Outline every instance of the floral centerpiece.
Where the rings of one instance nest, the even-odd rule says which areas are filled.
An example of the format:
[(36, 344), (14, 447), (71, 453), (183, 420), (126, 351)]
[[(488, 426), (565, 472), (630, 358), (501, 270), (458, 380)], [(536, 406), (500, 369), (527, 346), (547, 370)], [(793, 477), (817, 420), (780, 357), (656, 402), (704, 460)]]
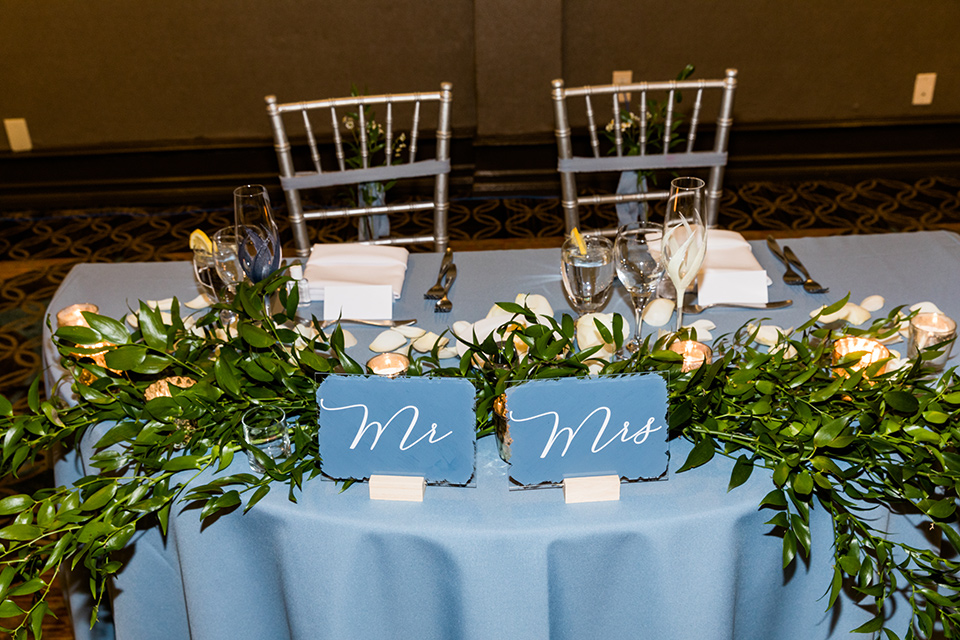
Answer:
[[(771, 489), (758, 507), (770, 512), (769, 531), (783, 539), (783, 567), (800, 562), (811, 550), (810, 512), (822, 508), (834, 518), (833, 583), (824, 586), (831, 607), (845, 588), (874, 603), (877, 615), (854, 632), (883, 630), (888, 638), (930, 637), (937, 626), (950, 638), (960, 629), (960, 535), (956, 531), (960, 430), (960, 381), (954, 368), (932, 379), (922, 367), (927, 352), (905, 366), (885, 371), (883, 359), (860, 368), (861, 351), (834, 359), (831, 346), (838, 333), (819, 321), (843, 308), (843, 299), (789, 335), (779, 332), (767, 349), (754, 341), (762, 330), (749, 325), (716, 340), (713, 362), (684, 371), (684, 356), (669, 349), (673, 335), (647, 339), (630, 358), (606, 360), (619, 351), (625, 335), (622, 318), (594, 324), (600, 343), (578, 348), (574, 319), (541, 315), (518, 303), (497, 303), (518, 320), (471, 346), (451, 367), (439, 358), (439, 340), (430, 353), (412, 357), (408, 375), (459, 377), (472, 381), (477, 391), (476, 429), (481, 437), (496, 430), (496, 400), (515, 381), (599, 373), (664, 372), (668, 381), (671, 437), (689, 439), (694, 447), (677, 472), (708, 464), (717, 456), (734, 460), (729, 489), (742, 485), (758, 467), (771, 474)], [(124, 567), (118, 554), (138, 528), (154, 526), (165, 532), (171, 509), (188, 502), (197, 505), (199, 518), (211, 521), (223, 511), (252, 508), (271, 491), (283, 487), (294, 502), (303, 484), (320, 475), (315, 398), (318, 379), (335, 371), (362, 373), (365, 369), (346, 354), (342, 329), (325, 334), (314, 318), (312, 332), (296, 327), (297, 298), (286, 293), (287, 278), (279, 272), (256, 284), (240, 283), (234, 302), (218, 304), (194, 323), (182, 318), (175, 299), (167, 322), (159, 311), (141, 303), (133, 332), (120, 321), (85, 311), (86, 326), (63, 326), (53, 336), (64, 365), (72, 374), (76, 404), (41, 400), (37, 383), (29, 390), (29, 412), (15, 415), (9, 402), (0, 399), (1, 474), (19, 474), (32, 459), (60, 446), (73, 447), (95, 425), (112, 421), (90, 461), (98, 471), (74, 484), (0, 499), (0, 627), (15, 638), (41, 637), (41, 622), (50, 612), (46, 599), (59, 567), (83, 565), (90, 571), (92, 596), (99, 603), (109, 578)], [(292, 454), (278, 463), (243, 441), (239, 419), (247, 408), (257, 404), (282, 407), (291, 420)], [(863, 511), (875, 507), (922, 514), (943, 538), (941, 549), (919, 549), (883, 534)], [(884, 604), (897, 592), (904, 593), (912, 609), (912, 626), (901, 635), (885, 627)], [(847, 335), (885, 337), (903, 320), (900, 308), (864, 329), (844, 328)], [(264, 468), (263, 475), (228, 472), (236, 453), (249, 451)], [(239, 317), (235, 329), (222, 326), (219, 312), (229, 308)], [(274, 294), (280, 307), (275, 313), (264, 305)], [(210, 481), (197, 479), (204, 470), (217, 472)], [(102, 362), (89, 356), (107, 346)]]

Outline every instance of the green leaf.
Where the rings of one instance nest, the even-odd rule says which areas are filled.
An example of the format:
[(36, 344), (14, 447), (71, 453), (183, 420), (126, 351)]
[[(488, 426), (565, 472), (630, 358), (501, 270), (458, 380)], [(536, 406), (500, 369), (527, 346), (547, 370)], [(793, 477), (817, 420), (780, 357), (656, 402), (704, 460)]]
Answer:
[(162, 320), (160, 310), (151, 308), (141, 301), (138, 317), (140, 330), (144, 340), (151, 348), (161, 351), (165, 351), (167, 340), (166, 328)]
[(853, 630), (851, 633), (874, 633), (880, 630), (884, 624), (884, 615), (879, 615)]
[(90, 511), (97, 510), (101, 508), (111, 501), (116, 493), (118, 486), (117, 482), (109, 482), (84, 501), (79, 508), (84, 511)]
[(243, 340), (252, 346), (258, 348), (267, 348), (271, 346), (275, 343), (275, 339), (270, 334), (260, 327), (249, 323), (241, 323), (239, 326), (239, 333)]
[(909, 414), (914, 414), (919, 408), (919, 403), (915, 397), (909, 392), (897, 390), (892, 390), (885, 393), (883, 397), (888, 406), (899, 412)]
[(752, 473), (754, 466), (747, 455), (743, 454), (737, 458), (728, 485), (728, 492), (744, 483), (748, 480)]
[(787, 500), (782, 490), (778, 489), (774, 489), (767, 494), (760, 502), (760, 508), (767, 507), (777, 509), (787, 508)]
[(13, 601), (8, 599), (0, 603), (0, 619), (5, 618), (10, 618), (21, 615), (25, 612)]
[(105, 359), (106, 363), (109, 368), (123, 371), (133, 370), (143, 362), (147, 354), (147, 348), (141, 345), (125, 345), (108, 351), (105, 355)]
[(824, 447), (837, 438), (847, 425), (847, 420), (844, 418), (837, 418), (825, 422), (815, 434), (813, 440), (814, 445), (818, 447)]
[(9, 596), (21, 596), (35, 593), (47, 585), (39, 578), (33, 578), (15, 587), (9, 591)]
[(13, 524), (0, 529), (0, 539), (19, 541), (27, 541), (39, 538), (44, 532), (37, 526), (25, 524)]
[(795, 492), (805, 496), (811, 494), (814, 486), (813, 480), (809, 472), (805, 471), (795, 475), (793, 479), (792, 485)]
[(105, 340), (116, 345), (124, 344), (129, 341), (129, 334), (124, 325), (120, 322), (111, 318), (88, 312), (83, 312), (83, 316), (91, 327), (100, 333)]
[(269, 484), (262, 485), (256, 490), (244, 509), (244, 514), (248, 511), (263, 498), (268, 494), (271, 488)]
[(844, 381), (844, 377), (838, 377), (828, 385), (812, 393), (809, 398), (809, 401), (814, 404), (822, 402), (829, 399), (835, 395), (840, 388)]
[(221, 387), (233, 395), (238, 396), (242, 395), (237, 375), (233, 366), (223, 357), (217, 359), (214, 365), (214, 371), (217, 382)]
[(785, 568), (796, 558), (796, 546), (797, 542), (794, 533), (788, 529), (784, 533), (783, 544), (782, 563), (782, 567)]
[(5, 396), (0, 395), (0, 416), (9, 416), (13, 415), (13, 407), (9, 400)]
[(34, 506), (35, 502), (29, 495), (23, 494), (19, 494), (6, 497), (0, 500), (0, 516), (5, 516), (19, 513)]
[(676, 473), (680, 473), (703, 465), (714, 457), (715, 447), (713, 439), (709, 436), (705, 436), (694, 446), (683, 465)]
[(166, 471), (171, 471), (175, 472), (187, 470), (200, 469), (199, 456), (179, 456), (170, 459), (164, 463), (162, 468)]
[(67, 326), (58, 328), (55, 334), (56, 337), (78, 345), (88, 345), (103, 342), (102, 336), (96, 331), (88, 327), (76, 326)]

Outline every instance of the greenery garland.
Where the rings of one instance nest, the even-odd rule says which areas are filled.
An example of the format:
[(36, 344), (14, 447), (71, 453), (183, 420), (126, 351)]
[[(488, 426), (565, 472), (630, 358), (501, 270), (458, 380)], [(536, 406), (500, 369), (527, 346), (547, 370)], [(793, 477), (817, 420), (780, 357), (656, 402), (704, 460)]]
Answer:
[[(29, 414), (14, 415), (11, 404), (0, 396), (0, 473), (18, 475), (35, 458), (63, 447), (76, 447), (92, 425), (113, 424), (98, 442), (91, 462), (100, 471), (73, 484), (0, 499), (0, 516), (10, 521), (0, 531), (0, 628), (17, 639), (40, 638), (42, 619), (51, 612), (45, 600), (59, 568), (83, 566), (91, 573), (91, 594), (99, 604), (109, 578), (123, 567), (115, 555), (139, 528), (158, 525), (164, 533), (174, 504), (196, 504), (203, 519), (241, 508), (245, 512), (280, 484), (294, 503), (303, 483), (319, 474), (315, 393), (319, 378), (332, 372), (365, 373), (365, 368), (346, 355), (342, 329), (308, 338), (294, 329), (298, 296), (279, 272), (257, 285), (241, 284), (234, 303), (216, 305), (192, 326), (184, 323), (174, 299), (169, 325), (156, 310), (141, 303), (133, 334), (118, 320), (85, 312), (89, 327), (60, 327), (53, 336), (64, 365), (71, 373), (75, 404), (40, 400), (38, 380), (29, 390)], [(768, 523), (782, 539), (785, 568), (811, 549), (810, 512), (818, 505), (834, 518), (833, 581), (825, 587), (831, 607), (846, 586), (874, 602), (877, 615), (855, 632), (884, 631), (887, 638), (931, 637), (936, 626), (945, 638), (954, 638), (960, 628), (957, 511), (960, 386), (954, 369), (931, 379), (921, 367), (926, 352), (910, 366), (880, 374), (881, 363), (857, 371), (857, 353), (839, 363), (831, 363), (832, 330), (813, 319), (766, 352), (753, 346), (756, 330), (749, 325), (715, 341), (716, 361), (691, 372), (680, 373), (680, 355), (667, 349), (670, 336), (648, 341), (632, 357), (604, 364), (603, 373), (668, 372), (671, 437), (687, 438), (695, 445), (678, 473), (708, 463), (716, 454), (735, 459), (729, 489), (742, 485), (757, 466), (772, 471), (773, 488), (759, 506), (773, 514)], [(574, 350), (574, 320), (565, 314), (558, 322), (511, 303), (498, 305), (518, 318), (506, 339), (494, 335), (470, 347), (455, 367), (442, 366), (436, 352), (412, 360), (409, 375), (463, 377), (476, 386), (478, 436), (493, 433), (493, 402), (512, 382), (537, 378), (587, 375), (600, 347)], [(239, 416), (256, 403), (281, 406), (292, 419), (293, 454), (278, 464), (242, 442)], [(942, 550), (920, 549), (888, 538), (861, 516), (873, 507), (924, 514), (945, 537)], [(885, 627), (884, 602), (899, 591), (912, 606), (912, 621), (902, 636)], [(223, 475), (236, 453), (250, 450), (266, 469), (265, 473)], [(883, 336), (895, 331), (902, 319), (897, 309), (865, 330), (845, 329), (848, 334)], [(611, 329), (596, 323), (605, 341), (621, 346), (622, 318), (616, 315)], [(219, 311), (230, 308), (240, 317), (229, 330), (219, 322)], [(271, 315), (264, 301), (276, 296), (283, 310)], [(197, 478), (206, 469), (219, 473), (203, 484)], [(822, 311), (825, 316), (842, 306), (842, 301)]]

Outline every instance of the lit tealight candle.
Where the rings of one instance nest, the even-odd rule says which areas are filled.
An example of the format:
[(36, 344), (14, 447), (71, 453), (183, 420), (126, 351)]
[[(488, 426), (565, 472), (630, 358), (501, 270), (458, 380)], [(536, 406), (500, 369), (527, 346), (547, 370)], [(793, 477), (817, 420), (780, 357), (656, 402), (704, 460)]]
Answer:
[(83, 303), (68, 306), (57, 313), (57, 319), (58, 327), (71, 326), (76, 326), (89, 327), (89, 325), (82, 315), (83, 311), (94, 313), (99, 313), (98, 305)]
[(670, 345), (669, 349), (683, 356), (681, 371), (687, 372), (712, 362), (712, 349), (705, 344), (691, 340), (675, 341)]
[(372, 358), (367, 362), (367, 366), (374, 374), (387, 377), (396, 377), (405, 373), (409, 367), (410, 361), (408, 357), (402, 354), (394, 353), (382, 353)]
[[(956, 322), (942, 313), (927, 312), (918, 314), (911, 319), (909, 330), (908, 357), (914, 358), (924, 349), (937, 346), (952, 339), (956, 336)], [(937, 348), (944, 352), (936, 358), (924, 360), (924, 365), (938, 371), (944, 367), (949, 356), (952, 344), (947, 344)]]
[[(833, 347), (833, 363), (837, 364), (851, 354), (859, 352), (864, 352), (858, 362), (847, 366), (857, 372), (891, 355), (889, 351), (881, 342), (870, 338), (860, 337), (845, 337), (835, 341)], [(839, 368), (834, 371), (839, 375), (848, 375), (846, 368)], [(885, 370), (885, 366), (876, 373), (881, 374)]]

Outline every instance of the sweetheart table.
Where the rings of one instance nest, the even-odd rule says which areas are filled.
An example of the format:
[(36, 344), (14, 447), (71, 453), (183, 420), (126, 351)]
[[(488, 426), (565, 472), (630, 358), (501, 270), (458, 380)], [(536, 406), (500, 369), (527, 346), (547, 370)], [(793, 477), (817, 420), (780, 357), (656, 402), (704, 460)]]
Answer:
[[(672, 442), (668, 480), (624, 485), (620, 501), (566, 505), (559, 489), (509, 491), (507, 472), (492, 437), (478, 442), (475, 487), (428, 487), (422, 504), (369, 501), (366, 486), (355, 486), (342, 493), (334, 483), (318, 479), (305, 484), (296, 504), (287, 501), (286, 490), (274, 490), (245, 516), (238, 510), (202, 527), (197, 510), (172, 514), (166, 539), (155, 530), (140, 531), (126, 550), (128, 562), (112, 586), (112, 619), (89, 630), (82, 584), (70, 586), (77, 638), (177, 639), (456, 638), (620, 638), (803, 639), (841, 637), (873, 616), (846, 597), (825, 613), (831, 574), (831, 522), (820, 508), (811, 513), (812, 557), (781, 570), (781, 540), (763, 523), (773, 515), (756, 507), (771, 487), (769, 474), (758, 469), (746, 484), (727, 493), (732, 462), (716, 457), (710, 464), (675, 475), (690, 449), (686, 442)], [(756, 256), (771, 277), (770, 300), (793, 298), (793, 306), (775, 311), (716, 309), (702, 315), (718, 324), (713, 336), (732, 331), (753, 317), (766, 317), (783, 328), (801, 325), (813, 309), (850, 294), (854, 303), (873, 293), (885, 296), (887, 307), (931, 300), (951, 317), (960, 318), (960, 299), (953, 284), (960, 269), (960, 236), (947, 232), (791, 239), (787, 242), (831, 293), (818, 296), (780, 282), (781, 268), (762, 243), (751, 243)], [(422, 294), (436, 278), (439, 254), (411, 254), (402, 296), (394, 305), (394, 318), (418, 318), (417, 326), (440, 333), (457, 320), (483, 319), (492, 304), (525, 293), (546, 295), (557, 313), (571, 312), (563, 298), (558, 249), (457, 253), (459, 277), (451, 292), (453, 313), (436, 315)], [(106, 316), (122, 317), (142, 299), (197, 296), (189, 263), (80, 264), (70, 272), (50, 304), (51, 313), (76, 302), (94, 302)], [(56, 466), (57, 482), (66, 484), (84, 474), (96, 432), (83, 443), (81, 454), (64, 456)], [(380, 329), (348, 325), (359, 341), (350, 354), (362, 363), (373, 354), (367, 348)], [(48, 335), (44, 335), (48, 389), (54, 389), (62, 372)], [(923, 522), (898, 517), (888, 524), (920, 540)], [(618, 286), (607, 309), (632, 318), (626, 292)], [(903, 632), (910, 607), (900, 604), (891, 627)], [(244, 456), (237, 456), (228, 472), (246, 472)], [(878, 514), (878, 527), (890, 516)]]

